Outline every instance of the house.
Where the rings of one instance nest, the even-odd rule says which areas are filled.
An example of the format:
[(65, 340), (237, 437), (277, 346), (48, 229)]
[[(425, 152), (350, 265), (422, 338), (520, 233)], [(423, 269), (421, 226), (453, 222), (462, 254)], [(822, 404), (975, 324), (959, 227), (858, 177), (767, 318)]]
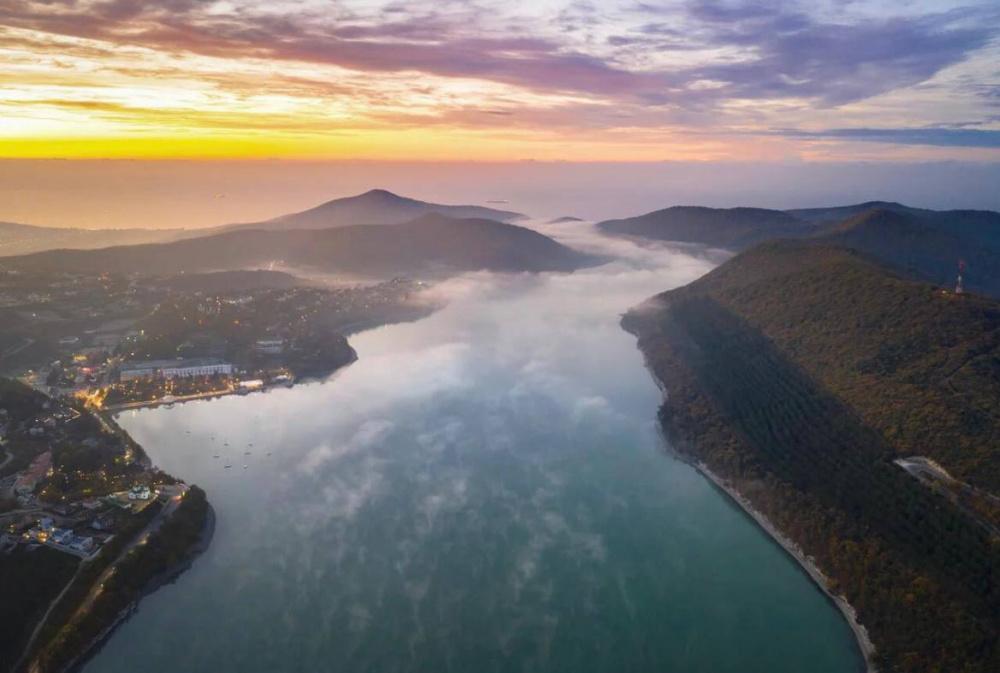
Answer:
[(111, 512), (106, 512), (96, 517), (91, 521), (90, 526), (92, 529), (100, 531), (111, 531), (114, 527), (115, 519)]
[(74, 536), (72, 540), (70, 541), (68, 546), (75, 551), (82, 553), (90, 553), (95, 547), (94, 539), (88, 536), (86, 537)]

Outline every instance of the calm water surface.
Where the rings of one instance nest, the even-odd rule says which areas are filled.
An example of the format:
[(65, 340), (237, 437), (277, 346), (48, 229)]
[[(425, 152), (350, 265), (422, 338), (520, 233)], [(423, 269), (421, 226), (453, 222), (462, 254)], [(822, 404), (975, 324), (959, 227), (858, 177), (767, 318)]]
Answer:
[(385, 672), (618, 671), (853, 673), (860, 663), (847, 625), (800, 570), (742, 514), (690, 468), (666, 456), (653, 424), (660, 395), (645, 369), (632, 337), (618, 327), (619, 312), (653, 293), (687, 281), (708, 269), (708, 263), (676, 252), (621, 247), (629, 260), (568, 276), (466, 276), (437, 289), (451, 298), (447, 308), (420, 322), (381, 328), (352, 338), (361, 359), (327, 381), (264, 393), (123, 414), (119, 420), (165, 470), (206, 489), (219, 517), (213, 545), (179, 581), (151, 595), (86, 668), (87, 673), (369, 671)]

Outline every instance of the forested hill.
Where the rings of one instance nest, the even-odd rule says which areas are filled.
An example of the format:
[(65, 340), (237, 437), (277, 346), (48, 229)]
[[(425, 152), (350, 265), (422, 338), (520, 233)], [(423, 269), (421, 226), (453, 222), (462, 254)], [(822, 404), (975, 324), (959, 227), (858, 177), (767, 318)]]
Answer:
[(947, 293), (934, 286), (901, 278), (880, 265), (849, 250), (778, 241), (744, 252), (689, 286), (656, 297), (626, 314), (623, 325), (636, 335), (650, 368), (666, 391), (659, 417), (674, 448), (722, 477), (818, 563), (834, 592), (842, 593), (854, 607), (877, 648), (876, 666), (882, 671), (988, 673), (1000, 669), (1000, 545), (987, 520), (995, 511), (978, 516), (917, 480), (893, 462), (898, 456), (932, 456), (962, 479), (1000, 493), (1000, 304), (980, 297)]
[(846, 402), (902, 456), (921, 455), (933, 457), (959, 478), (1000, 494), (1000, 350), (1000, 302), (968, 294), (956, 295), (930, 285), (902, 278), (879, 265), (847, 250), (782, 242), (768, 244), (739, 255), (682, 291), (687, 294), (708, 296), (755, 327), (820, 384)]
[(674, 206), (635, 217), (601, 222), (597, 226), (606, 233), (660, 240), (696, 243), (735, 250), (741, 250), (763, 241), (778, 238), (807, 236), (816, 229), (813, 225), (782, 211), (756, 208), (737, 208), (723, 209), (694, 206)]
[(961, 259), (967, 270), (964, 275), (966, 288), (1000, 298), (1000, 215), (987, 211), (950, 211), (946, 212), (880, 209), (866, 210), (842, 222), (822, 234), (819, 240), (822, 244), (846, 247), (864, 252), (890, 265), (904, 273), (943, 286), (954, 286), (958, 263)]

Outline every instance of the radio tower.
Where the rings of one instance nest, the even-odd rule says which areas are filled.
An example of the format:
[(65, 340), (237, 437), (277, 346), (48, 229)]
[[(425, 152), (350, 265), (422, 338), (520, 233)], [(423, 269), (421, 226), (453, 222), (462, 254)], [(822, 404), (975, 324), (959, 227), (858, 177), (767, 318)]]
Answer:
[(955, 288), (955, 294), (963, 294), (964, 290), (963, 277), (963, 273), (965, 269), (965, 264), (964, 260), (959, 260), (958, 265), (958, 273), (957, 280)]

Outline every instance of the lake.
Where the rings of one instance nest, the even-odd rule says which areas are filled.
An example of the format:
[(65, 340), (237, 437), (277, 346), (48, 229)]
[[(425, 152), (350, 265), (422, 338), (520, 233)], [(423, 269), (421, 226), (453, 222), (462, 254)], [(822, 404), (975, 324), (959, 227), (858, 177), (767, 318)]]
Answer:
[(86, 667), (87, 673), (368, 671), (549, 672), (619, 671), (854, 673), (862, 664), (849, 628), (816, 586), (750, 519), (690, 467), (668, 456), (654, 422), (660, 396), (632, 338), (617, 325), (621, 312), (656, 292), (688, 282), (712, 267), (703, 256), (598, 239), (587, 225), (574, 224), (554, 232), (569, 241), (622, 255), (622, 261), (568, 275), (504, 276), (471, 273), (432, 289), (448, 306), (422, 321), (380, 328), (351, 337), (360, 359), (328, 380), (257, 394), (124, 413), (118, 419), (164, 470), (205, 489), (218, 517), (212, 546), (178, 581), (152, 594)]

